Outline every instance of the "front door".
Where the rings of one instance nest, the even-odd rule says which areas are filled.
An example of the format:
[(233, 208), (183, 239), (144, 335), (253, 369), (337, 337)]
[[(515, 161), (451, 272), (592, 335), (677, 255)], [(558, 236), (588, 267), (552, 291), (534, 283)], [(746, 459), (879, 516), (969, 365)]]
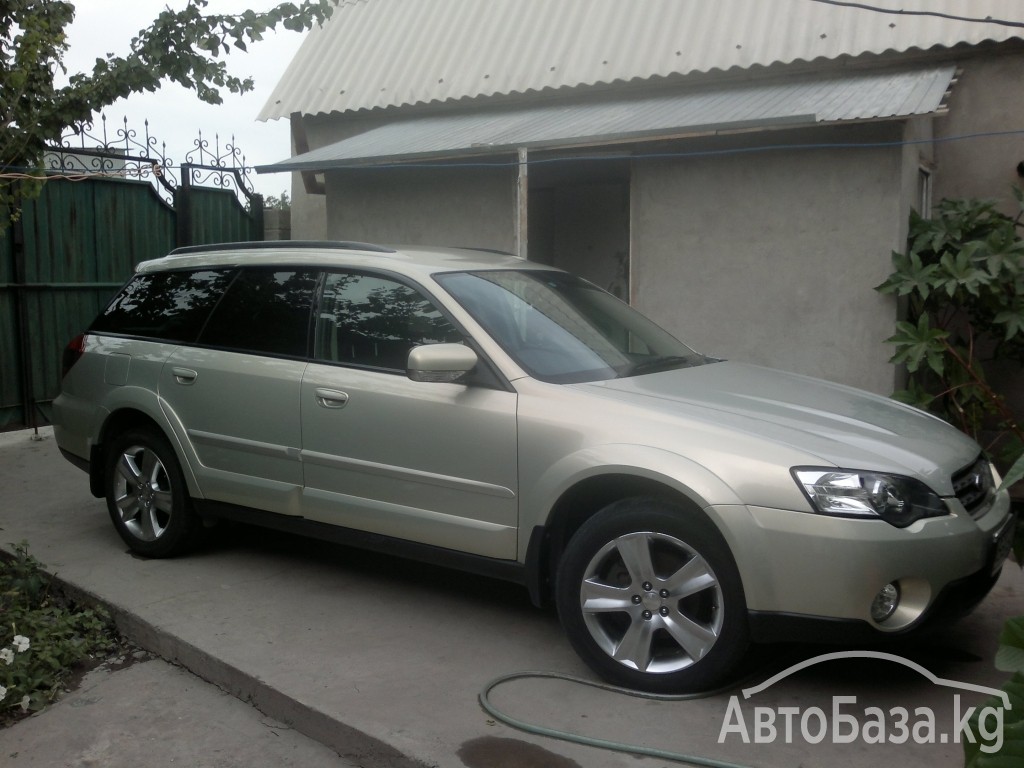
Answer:
[(386, 276), (349, 272), (328, 274), (317, 322), (314, 359), (306, 369), (301, 386), (302, 462), (304, 473), (303, 514), (309, 519), (490, 557), (509, 559), (516, 558), (517, 522), (516, 394), (484, 385), (413, 382), (404, 375), (408, 351), (417, 344), (462, 341), (464, 336), (421, 290)]

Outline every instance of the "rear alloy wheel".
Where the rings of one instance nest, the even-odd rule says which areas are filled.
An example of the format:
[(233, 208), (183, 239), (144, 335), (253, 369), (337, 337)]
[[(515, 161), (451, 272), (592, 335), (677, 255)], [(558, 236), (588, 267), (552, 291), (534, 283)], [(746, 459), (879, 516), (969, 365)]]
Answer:
[(105, 478), (107, 505), (115, 528), (132, 550), (147, 557), (166, 557), (181, 553), (190, 546), (199, 527), (176, 456), (164, 437), (151, 430), (131, 430), (115, 439), (108, 454)]
[(602, 677), (621, 686), (663, 693), (705, 690), (722, 682), (735, 670), (748, 645), (746, 608), (738, 573), (727, 547), (708, 519), (655, 500), (632, 499), (612, 504), (587, 521), (569, 542), (559, 569), (557, 595), (559, 613), (567, 634), (580, 656)]

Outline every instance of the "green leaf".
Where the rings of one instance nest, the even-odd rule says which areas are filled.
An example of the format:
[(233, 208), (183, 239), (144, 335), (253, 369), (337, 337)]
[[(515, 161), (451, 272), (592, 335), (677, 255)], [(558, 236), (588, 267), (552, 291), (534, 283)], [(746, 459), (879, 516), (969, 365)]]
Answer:
[(939, 376), (943, 374), (945, 367), (945, 354), (946, 348), (943, 342), (950, 336), (947, 331), (931, 328), (928, 315), (922, 315), (916, 325), (903, 321), (897, 323), (897, 333), (885, 341), (895, 345), (899, 351), (890, 359), (895, 363), (905, 363), (911, 373), (916, 372), (924, 362)]
[[(1001, 697), (992, 697), (971, 717), (968, 723), (972, 733), (977, 739), (977, 743), (971, 743), (970, 739), (964, 738), (965, 768), (1019, 768), (1024, 762), (1024, 675), (1017, 674), (1001, 688), (1009, 695), (1011, 709), (1004, 709)], [(987, 740), (983, 738), (979, 720), (981, 712), (994, 708), (1001, 711), (1003, 719), (1001, 733), (994, 739)], [(990, 732), (995, 723), (991, 722), (993, 718), (989, 715), (987, 725)]]
[(999, 488), (998, 491), (1006, 490), (1022, 480), (1024, 480), (1024, 455), (1021, 455), (1010, 468), (1005, 475)]
[(874, 289), (887, 294), (895, 293), (901, 296), (915, 293), (923, 299), (927, 298), (932, 291), (935, 275), (939, 265), (932, 263), (925, 264), (917, 252), (913, 248), (909, 254), (902, 254), (896, 251), (891, 254), (894, 271), (883, 283)]
[(936, 398), (921, 386), (916, 380), (911, 380), (907, 389), (895, 391), (891, 397), (899, 402), (914, 406), (923, 410), (928, 410), (932, 405)]
[(999, 645), (995, 660), (995, 667), (1002, 671), (1018, 673), (1024, 672), (1024, 615), (1006, 621), (999, 637)]
[(951, 298), (958, 291), (961, 287), (974, 296), (979, 296), (979, 288), (991, 279), (991, 275), (986, 271), (976, 267), (969, 252), (962, 250), (955, 254), (946, 252), (940, 260), (940, 265), (946, 273), (935, 276), (936, 287), (943, 287)]
[(993, 323), (1006, 326), (1004, 340), (1010, 340), (1017, 336), (1024, 336), (1024, 304), (1018, 300), (1012, 308), (998, 313), (993, 319)]

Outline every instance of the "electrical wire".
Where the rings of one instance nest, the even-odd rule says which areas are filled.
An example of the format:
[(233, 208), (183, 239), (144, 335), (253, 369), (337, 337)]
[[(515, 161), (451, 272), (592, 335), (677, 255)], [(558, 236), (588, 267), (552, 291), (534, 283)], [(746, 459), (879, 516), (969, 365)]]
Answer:
[(702, 756), (675, 752), (581, 735), (523, 721), (506, 714), (497, 708), (490, 700), (490, 692), (501, 684), (520, 679), (551, 679), (573, 683), (596, 689), (648, 700), (663, 701), (689, 701), (710, 697), (736, 688), (734, 684), (713, 691), (690, 694), (669, 695), (648, 693), (597, 682), (561, 673), (531, 670), (506, 674), (493, 679), (484, 686), (478, 697), (481, 707), (496, 720), (523, 732), (586, 746), (645, 757), (651, 757), (706, 768), (752, 768), (744, 765)]
[(981, 18), (964, 16), (929, 10), (911, 10), (888, 8), (857, 2), (848, 2), (844, 0), (809, 0), (818, 3), (841, 7), (851, 8), (885, 14), (908, 16), (926, 16), (972, 23), (980, 23), (1019, 28), (1024, 27), (1024, 22), (1004, 20), (990, 17)]

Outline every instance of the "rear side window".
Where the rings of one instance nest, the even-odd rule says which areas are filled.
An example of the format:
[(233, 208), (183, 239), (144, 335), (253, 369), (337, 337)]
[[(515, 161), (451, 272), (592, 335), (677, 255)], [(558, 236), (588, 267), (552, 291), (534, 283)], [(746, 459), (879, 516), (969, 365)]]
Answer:
[(299, 357), (307, 356), (310, 314), (317, 283), (318, 272), (309, 270), (303, 271), (268, 269), (243, 269), (214, 311), (199, 339), (200, 344), (241, 351)]
[(213, 270), (208, 269), (196, 271), (162, 272), (136, 275), (93, 323), (89, 331), (188, 343), (194, 341), (210, 313), (222, 296), (234, 273), (232, 269)]

